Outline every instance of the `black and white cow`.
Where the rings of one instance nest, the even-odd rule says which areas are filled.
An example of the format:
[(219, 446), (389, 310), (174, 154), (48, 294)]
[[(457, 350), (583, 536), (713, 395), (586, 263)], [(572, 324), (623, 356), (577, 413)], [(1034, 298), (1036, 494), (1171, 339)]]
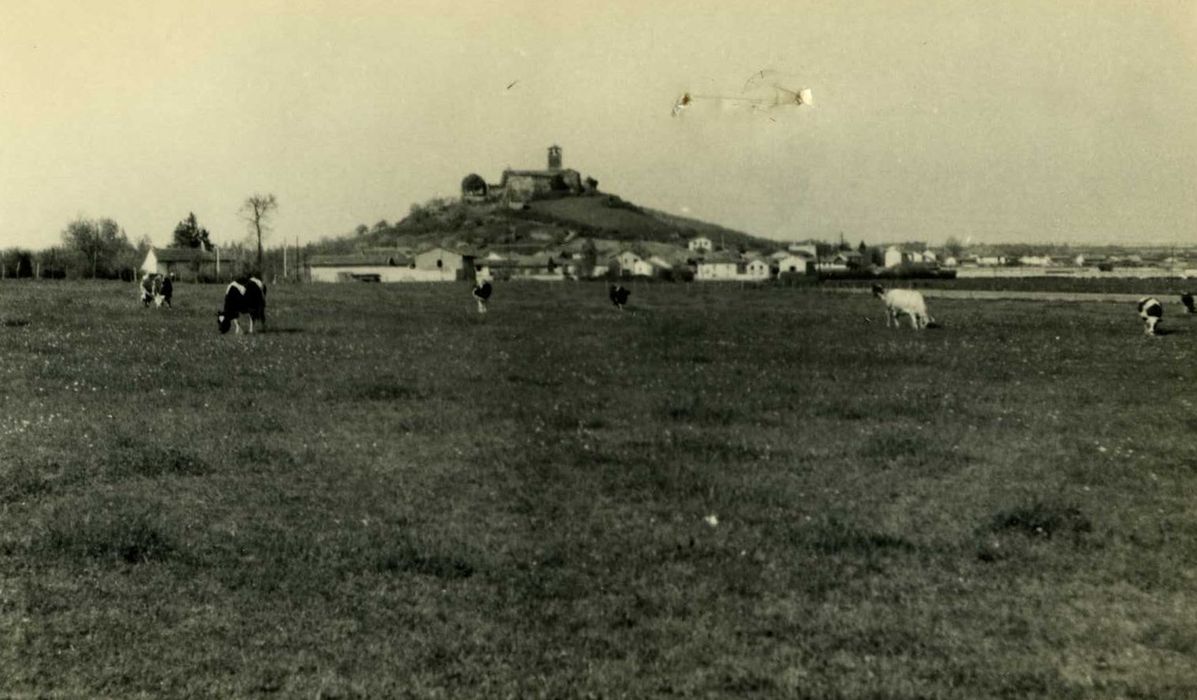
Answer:
[(622, 311), (628, 300), (630, 293), (627, 289), (619, 285), (611, 284), (609, 291), (609, 297), (614, 306)]
[(173, 282), (169, 276), (164, 276), (161, 282), (159, 294), (161, 300), (159, 304), (165, 304), (168, 308), (172, 308)]
[(1157, 335), (1157, 326), (1161, 322), (1163, 314), (1163, 307), (1159, 300), (1153, 297), (1143, 297), (1138, 302), (1137, 306), (1139, 315), (1143, 320), (1145, 324), (1145, 333), (1149, 336)]
[(256, 277), (249, 278), (231, 282), (227, 287), (222, 309), (217, 311), (218, 327), (222, 334), (227, 333), (231, 327), (235, 327), (238, 335), (241, 331), (237, 318), (243, 314), (249, 317), (249, 333), (253, 333), (253, 320), (260, 320), (264, 329), (265, 321), (266, 289), (264, 283)]
[(477, 301), (479, 313), (486, 313), (487, 309), (487, 303), (493, 292), (493, 288), (489, 280), (485, 280), (473, 287), (472, 295)]
[(1194, 298), (1191, 293), (1187, 292), (1181, 295), (1180, 300), (1185, 307), (1188, 313), (1193, 314), (1197, 313), (1197, 306), (1195, 306)]
[(139, 289), (140, 293), (140, 300), (144, 307), (148, 307), (157, 298), (159, 290), (159, 282), (156, 274), (151, 274), (147, 272), (141, 280)]

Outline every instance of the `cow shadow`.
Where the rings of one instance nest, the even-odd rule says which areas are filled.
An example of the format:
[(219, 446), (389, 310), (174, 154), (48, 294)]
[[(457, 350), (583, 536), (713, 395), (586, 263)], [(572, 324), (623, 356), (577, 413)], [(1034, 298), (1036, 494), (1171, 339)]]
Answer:
[(306, 332), (305, 329), (296, 327), (290, 327), (278, 328), (272, 327), (262, 332), (270, 335), (283, 334), (297, 334)]

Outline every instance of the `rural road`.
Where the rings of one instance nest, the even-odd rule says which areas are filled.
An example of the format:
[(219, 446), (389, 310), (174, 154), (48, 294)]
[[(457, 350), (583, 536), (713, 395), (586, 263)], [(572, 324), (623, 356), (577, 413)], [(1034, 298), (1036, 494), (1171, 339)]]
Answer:
[[(987, 300), (1057, 301), (1070, 302), (1108, 302), (1133, 304), (1146, 295), (1124, 293), (1032, 291), (957, 290), (952, 289), (917, 288), (927, 298)], [(842, 293), (865, 294), (870, 293), (870, 289), (862, 287), (823, 288), (825, 293)], [(1162, 303), (1180, 305), (1179, 295), (1155, 295)]]

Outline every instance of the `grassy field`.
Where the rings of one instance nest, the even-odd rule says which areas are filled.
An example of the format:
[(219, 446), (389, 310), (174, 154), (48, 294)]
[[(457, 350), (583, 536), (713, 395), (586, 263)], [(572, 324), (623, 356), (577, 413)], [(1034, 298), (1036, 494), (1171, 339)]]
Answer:
[(1191, 698), (1197, 696), (1197, 460), (1197, 319), (1169, 317), (1167, 337), (1145, 338), (1134, 310), (1123, 305), (932, 300), (942, 331), (887, 330), (875, 299), (807, 290), (655, 285), (634, 288), (629, 312), (616, 313), (598, 284), (501, 284), (487, 316), (477, 315), (466, 285), (337, 285), (272, 288), (268, 334), (218, 336), (214, 315), (221, 288), (178, 285), (174, 310), (142, 309), (130, 284), (8, 282), (0, 292), (0, 697), (630, 697), (949, 698)]
[[(942, 289), (1095, 293), (1138, 294), (1166, 297), (1177, 296), (1184, 293), (1197, 293), (1197, 280), (1178, 278), (1139, 278), (1105, 277), (1088, 278), (1039, 276), (1018, 278), (1000, 277), (985, 278), (981, 277), (940, 280), (918, 279), (898, 281), (878, 280), (882, 285), (926, 289)], [(869, 287), (874, 280), (826, 281), (823, 287)]]

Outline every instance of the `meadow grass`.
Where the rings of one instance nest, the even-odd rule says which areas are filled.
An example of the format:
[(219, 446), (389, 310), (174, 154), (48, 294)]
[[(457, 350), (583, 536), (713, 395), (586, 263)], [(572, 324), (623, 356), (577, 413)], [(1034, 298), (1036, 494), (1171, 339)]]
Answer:
[(477, 314), (467, 285), (318, 285), (270, 289), (266, 334), (219, 336), (215, 326), (219, 286), (178, 285), (175, 309), (141, 309), (131, 284), (7, 281), (0, 291), (0, 695), (88, 697), (172, 696), (443, 697), (1187, 698), (1197, 695), (1197, 514), (1191, 494), (1197, 479), (1193, 385), (1197, 322), (1173, 317), (1173, 335), (1148, 339), (1126, 305), (932, 300), (941, 331), (886, 330), (879, 302), (864, 296), (713, 285), (638, 285), (624, 314), (608, 305), (602, 284), (499, 284), (488, 314)]

